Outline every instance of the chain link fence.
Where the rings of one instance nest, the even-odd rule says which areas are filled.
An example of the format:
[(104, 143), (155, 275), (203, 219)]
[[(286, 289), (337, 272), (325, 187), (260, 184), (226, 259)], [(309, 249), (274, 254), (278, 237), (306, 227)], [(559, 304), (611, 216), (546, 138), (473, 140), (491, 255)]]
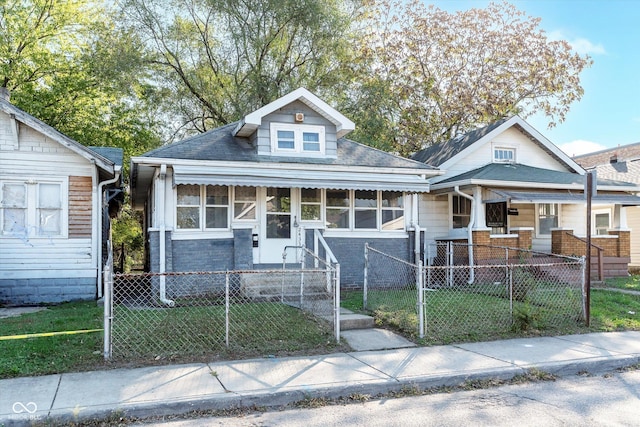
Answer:
[(374, 313), (379, 320), (411, 336), (423, 338), (428, 342), (442, 343), (493, 338), (515, 333), (540, 330), (561, 332), (564, 328), (575, 328), (577, 324), (585, 321), (584, 262), (582, 258), (565, 257), (512, 248), (443, 242), (428, 246), (425, 254), (426, 266), (414, 265), (369, 247), (366, 257), (367, 284), (364, 290), (363, 306)]
[(110, 328), (108, 332), (109, 342), (105, 342), (105, 358), (165, 358), (188, 356), (228, 355), (238, 357), (247, 357), (308, 350), (339, 341), (339, 330), (336, 325), (336, 313), (335, 270), (323, 265), (315, 268), (301, 268), (293, 270), (254, 270), (250, 271), (125, 274), (114, 274), (109, 293)]
[(416, 265), (396, 257), (384, 253), (366, 244), (365, 249), (365, 265), (363, 291), (363, 309), (374, 312), (377, 319), (383, 323), (404, 331), (409, 331), (413, 334), (418, 333), (420, 337), (424, 336), (423, 296), (421, 282), (421, 265)]

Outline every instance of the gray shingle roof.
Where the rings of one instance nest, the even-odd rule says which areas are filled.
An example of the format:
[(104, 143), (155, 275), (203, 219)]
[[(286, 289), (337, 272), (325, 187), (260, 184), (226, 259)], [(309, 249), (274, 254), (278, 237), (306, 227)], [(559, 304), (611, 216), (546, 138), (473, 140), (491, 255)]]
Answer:
[(610, 163), (610, 159), (614, 156), (617, 158), (617, 162), (640, 158), (640, 142), (623, 146), (619, 146), (614, 148), (606, 149), (573, 157), (574, 160), (584, 168), (592, 168), (599, 165), (604, 165)]
[(505, 118), (470, 132), (462, 136), (450, 139), (450, 140), (431, 146), (417, 152), (410, 157), (413, 159), (437, 167), (465, 149), (469, 147), (489, 133), (503, 124), (511, 118)]
[[(566, 185), (583, 184), (584, 180), (583, 175), (575, 173), (565, 172), (539, 168), (520, 164), (492, 163), (482, 167), (451, 177), (437, 183), (439, 184), (469, 180), (484, 180), (497, 181), (520, 182), (527, 182), (543, 184), (564, 184)], [(598, 185), (603, 185), (628, 187), (632, 187), (635, 185), (626, 182), (616, 181), (598, 178)]]
[(616, 163), (609, 163), (596, 166), (595, 168), (598, 178), (609, 179), (640, 184), (640, 160), (630, 160), (626, 161), (619, 161)]
[(256, 149), (251, 146), (247, 138), (234, 136), (232, 132), (238, 124), (235, 122), (183, 140), (159, 148), (145, 153), (143, 157), (167, 158), (210, 161), (244, 161), (264, 163), (296, 163), (375, 167), (407, 168), (431, 170), (437, 169), (417, 161), (404, 158), (343, 138), (338, 139), (337, 158), (318, 158), (270, 156), (266, 155), (258, 155)]
[(104, 147), (90, 146), (89, 149), (94, 152), (109, 160), (118, 166), (123, 166), (123, 149), (115, 147)]

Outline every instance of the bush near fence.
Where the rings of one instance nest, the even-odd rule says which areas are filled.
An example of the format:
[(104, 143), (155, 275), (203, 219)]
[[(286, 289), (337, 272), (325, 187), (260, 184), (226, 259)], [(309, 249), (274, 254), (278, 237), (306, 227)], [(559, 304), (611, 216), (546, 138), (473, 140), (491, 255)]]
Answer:
[[(363, 294), (363, 307), (375, 314), (378, 321), (400, 331), (411, 338), (422, 338), (429, 343), (441, 343), (487, 339), (534, 331), (559, 332), (574, 329), (584, 321), (584, 294), (583, 290), (584, 262), (580, 258), (561, 257), (518, 249), (477, 245), (471, 246), (449, 243), (436, 245), (426, 252), (428, 265), (422, 268), (422, 275), (415, 272), (421, 267), (368, 247), (366, 258), (367, 281)], [(469, 251), (479, 257), (469, 266)], [(417, 292), (423, 282), (422, 292)]]

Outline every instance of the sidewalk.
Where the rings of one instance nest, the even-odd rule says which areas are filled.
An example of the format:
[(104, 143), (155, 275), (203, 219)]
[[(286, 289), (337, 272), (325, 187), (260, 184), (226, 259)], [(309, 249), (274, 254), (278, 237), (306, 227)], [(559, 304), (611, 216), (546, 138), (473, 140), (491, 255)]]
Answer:
[(431, 387), (459, 384), (467, 380), (489, 378), (508, 379), (533, 367), (561, 376), (582, 372), (601, 373), (640, 362), (640, 331), (520, 339), (430, 347), (417, 347), (378, 351), (366, 351), (304, 357), (277, 358), (99, 371), (0, 380), (0, 425), (29, 425), (32, 420), (44, 421), (48, 418), (58, 421), (105, 417), (116, 411), (125, 416), (145, 417), (242, 406), (278, 406), (311, 397), (340, 397), (356, 393), (373, 395), (401, 389), (408, 386)]

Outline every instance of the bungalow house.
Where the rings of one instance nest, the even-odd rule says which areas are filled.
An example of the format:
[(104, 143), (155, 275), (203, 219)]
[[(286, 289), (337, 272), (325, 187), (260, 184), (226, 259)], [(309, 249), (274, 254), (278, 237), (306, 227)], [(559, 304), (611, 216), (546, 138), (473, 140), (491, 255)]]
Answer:
[[(628, 182), (640, 186), (640, 143), (635, 143), (573, 157), (574, 161), (587, 170), (594, 170), (599, 178)], [(640, 266), (640, 207), (635, 206), (627, 208), (627, 224), (630, 229), (630, 266), (637, 270)], [(594, 225), (598, 233), (602, 233), (607, 226), (612, 211), (614, 206), (601, 206), (595, 213), (595, 221)]]
[(567, 255), (584, 255), (586, 251), (585, 237), (588, 219), (592, 223), (593, 235), (592, 244), (601, 249), (606, 262), (605, 275), (626, 275), (629, 258), (629, 231), (627, 221), (627, 207), (640, 205), (640, 199), (632, 193), (640, 190), (639, 184), (597, 179), (597, 194), (592, 198), (592, 218), (586, 219), (584, 169), (521, 118), (513, 116), (415, 153), (413, 159), (439, 168), (445, 172), (430, 179), (430, 193), (422, 196), (419, 208), (419, 224), (426, 229), (426, 241), (464, 240), (475, 243), (524, 248)]
[(19, 304), (52, 303), (80, 299), (95, 299), (101, 292), (99, 285), (103, 254), (103, 234), (109, 234), (108, 197), (113, 207), (119, 184), (122, 150), (103, 148), (93, 150), (80, 144), (11, 104), (8, 91), (0, 87), (0, 303)]
[(148, 245), (147, 268), (153, 272), (259, 269), (278, 267), (295, 260), (294, 247), (313, 243), (312, 235), (319, 232), (341, 265), (342, 284), (362, 283), (364, 243), (368, 242), (408, 260), (411, 255), (411, 229), (417, 218), (417, 194), (429, 191), (428, 179), (439, 174), (438, 170), (423, 163), (392, 155), (347, 139), (346, 135), (354, 129), (354, 123), (306, 89), (300, 88), (244, 116), (241, 120), (157, 149), (131, 159), (131, 198), (134, 208), (144, 210), (144, 228)]

